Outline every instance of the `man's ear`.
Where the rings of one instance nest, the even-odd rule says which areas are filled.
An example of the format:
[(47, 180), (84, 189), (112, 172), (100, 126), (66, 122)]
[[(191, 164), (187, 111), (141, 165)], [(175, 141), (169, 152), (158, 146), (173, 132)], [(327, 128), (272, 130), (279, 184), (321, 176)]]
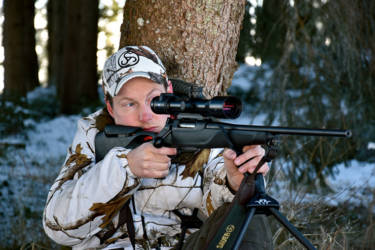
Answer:
[(106, 106), (108, 111), (112, 118), (114, 118), (113, 111), (113, 109), (109, 101), (108, 100), (104, 101), (106, 102)]
[(167, 93), (173, 93), (173, 88), (172, 83), (169, 79), (168, 82)]

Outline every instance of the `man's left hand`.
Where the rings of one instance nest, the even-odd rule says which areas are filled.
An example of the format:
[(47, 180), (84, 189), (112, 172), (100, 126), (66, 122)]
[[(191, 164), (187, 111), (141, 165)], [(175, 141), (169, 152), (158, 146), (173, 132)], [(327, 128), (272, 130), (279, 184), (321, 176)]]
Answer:
[[(250, 145), (244, 147), (241, 155), (237, 156), (233, 150), (226, 148), (223, 154), (224, 160), (224, 164), (226, 168), (227, 172), (227, 178), (230, 186), (233, 190), (237, 191), (244, 177), (245, 172), (253, 173), (257, 165), (266, 152), (260, 145)], [(261, 173), (264, 175), (269, 171), (269, 167), (266, 162), (256, 173)]]

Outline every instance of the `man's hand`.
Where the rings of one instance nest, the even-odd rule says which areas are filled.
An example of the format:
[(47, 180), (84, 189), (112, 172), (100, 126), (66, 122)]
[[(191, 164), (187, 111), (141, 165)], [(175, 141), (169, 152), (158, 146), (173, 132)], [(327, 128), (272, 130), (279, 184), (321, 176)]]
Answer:
[(174, 148), (169, 148), (163, 147), (159, 148), (155, 148), (151, 142), (142, 144), (128, 153), (127, 158), (130, 168), (133, 174), (139, 177), (150, 178), (161, 178), (167, 176), (169, 171), (171, 160), (167, 155), (175, 155), (178, 151)]
[[(258, 163), (265, 154), (265, 150), (259, 145), (251, 145), (243, 147), (243, 152), (245, 152), (238, 156), (233, 150), (229, 149), (225, 149), (223, 154), (224, 160), (224, 164), (226, 168), (227, 172), (227, 178), (230, 186), (233, 190), (237, 191), (244, 177), (243, 173), (247, 172), (252, 173), (255, 169)], [(262, 173), (264, 175), (269, 171), (269, 167), (266, 162), (258, 171), (258, 173)], [(245, 162), (246, 163), (239, 168), (237, 167)], [(248, 162), (245, 161), (249, 160)]]

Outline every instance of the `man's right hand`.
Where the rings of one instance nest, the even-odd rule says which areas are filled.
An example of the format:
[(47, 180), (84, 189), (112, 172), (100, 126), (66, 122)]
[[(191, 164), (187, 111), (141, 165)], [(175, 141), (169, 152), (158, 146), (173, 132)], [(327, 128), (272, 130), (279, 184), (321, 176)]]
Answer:
[(169, 168), (171, 163), (171, 159), (167, 155), (175, 155), (177, 152), (176, 148), (166, 148), (168, 147), (155, 148), (151, 142), (147, 142), (142, 144), (128, 153), (127, 158), (130, 168), (133, 174), (139, 177), (150, 178), (161, 178), (167, 176), (169, 172)]

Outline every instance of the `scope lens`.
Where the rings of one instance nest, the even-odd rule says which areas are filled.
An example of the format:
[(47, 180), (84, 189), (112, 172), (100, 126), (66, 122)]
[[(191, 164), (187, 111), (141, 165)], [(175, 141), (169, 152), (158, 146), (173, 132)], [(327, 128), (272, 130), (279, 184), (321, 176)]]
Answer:
[(232, 118), (236, 118), (240, 116), (242, 109), (242, 105), (241, 101), (238, 98), (230, 97), (226, 99), (223, 106), (223, 111), (225, 115), (225, 117)]
[(219, 118), (227, 118), (232, 119), (236, 118), (240, 115), (242, 108), (242, 104), (240, 100), (238, 98), (230, 96), (218, 96), (209, 101), (209, 103), (207, 111), (210, 115)]

